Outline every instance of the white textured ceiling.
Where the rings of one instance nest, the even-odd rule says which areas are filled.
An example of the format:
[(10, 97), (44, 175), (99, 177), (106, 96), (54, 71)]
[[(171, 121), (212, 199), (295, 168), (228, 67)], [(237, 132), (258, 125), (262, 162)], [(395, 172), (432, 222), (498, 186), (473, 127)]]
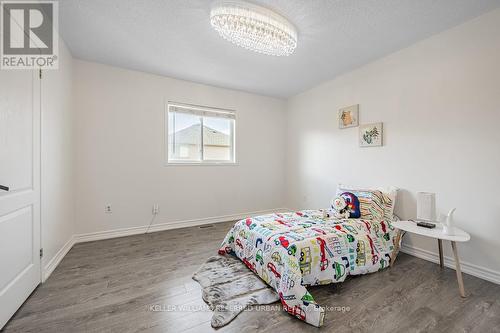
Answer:
[(60, 31), (72, 54), (78, 58), (212, 85), (279, 97), (288, 97), (385, 55), (500, 6), (500, 0), (269, 0), (251, 1), (273, 9), (286, 17), (298, 28), (299, 34), (298, 46), (294, 54), (288, 57), (276, 57), (259, 54), (238, 47), (220, 38), (210, 25), (209, 20), (210, 0), (60, 0)]

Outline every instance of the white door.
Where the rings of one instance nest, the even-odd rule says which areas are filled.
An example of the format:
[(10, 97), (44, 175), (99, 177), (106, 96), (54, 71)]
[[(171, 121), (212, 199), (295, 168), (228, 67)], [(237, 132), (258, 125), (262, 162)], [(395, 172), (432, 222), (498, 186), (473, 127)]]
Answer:
[(41, 281), (40, 258), (40, 81), (36, 72), (28, 70), (0, 70), (0, 232), (0, 330), (22, 304)]

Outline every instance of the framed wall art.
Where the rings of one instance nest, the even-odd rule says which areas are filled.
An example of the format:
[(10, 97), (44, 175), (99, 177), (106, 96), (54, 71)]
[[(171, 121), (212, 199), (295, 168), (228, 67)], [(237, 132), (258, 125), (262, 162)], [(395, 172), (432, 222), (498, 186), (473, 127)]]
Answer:
[(359, 104), (358, 104), (350, 106), (339, 109), (338, 115), (339, 127), (341, 129), (352, 127), (355, 127), (359, 125)]
[(360, 147), (369, 147), (382, 146), (383, 142), (383, 123), (375, 123), (363, 125), (359, 126), (359, 137)]

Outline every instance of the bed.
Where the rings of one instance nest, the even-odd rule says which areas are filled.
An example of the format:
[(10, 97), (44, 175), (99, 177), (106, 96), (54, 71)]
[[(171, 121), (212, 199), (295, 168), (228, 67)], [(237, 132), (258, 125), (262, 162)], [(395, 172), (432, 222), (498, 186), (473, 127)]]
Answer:
[(251, 270), (278, 292), (284, 310), (296, 317), (310, 324), (318, 327), (322, 326), (325, 314), (324, 308), (315, 302), (313, 297), (306, 288), (311, 286), (342, 282), (350, 275), (360, 275), (379, 271), (389, 266), (394, 246), (395, 232), (390, 220), (383, 213), (378, 217), (341, 219), (326, 217), (323, 210), (303, 210), (295, 212), (268, 214), (238, 221), (227, 234), (219, 250), (219, 254), (226, 255), (231, 254), (237, 256)]

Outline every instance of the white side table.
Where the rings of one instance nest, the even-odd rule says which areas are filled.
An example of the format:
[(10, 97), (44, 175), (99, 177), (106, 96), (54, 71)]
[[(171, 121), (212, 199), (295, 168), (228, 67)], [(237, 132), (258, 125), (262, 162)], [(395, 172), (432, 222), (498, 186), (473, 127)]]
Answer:
[(404, 231), (415, 234), (434, 238), (438, 240), (439, 254), (440, 265), (442, 269), (444, 266), (442, 240), (447, 240), (451, 242), (455, 261), (457, 279), (461, 296), (465, 298), (465, 292), (464, 287), (458, 254), (456, 242), (465, 242), (470, 240), (470, 235), (466, 232), (458, 228), (454, 227), (454, 235), (447, 235), (442, 233), (442, 224), (437, 223), (435, 228), (431, 229), (417, 226), (415, 221), (396, 221), (391, 224), (397, 229), (395, 248), (391, 256), (391, 266), (393, 265), (397, 255), (402, 234), (402, 231)]

